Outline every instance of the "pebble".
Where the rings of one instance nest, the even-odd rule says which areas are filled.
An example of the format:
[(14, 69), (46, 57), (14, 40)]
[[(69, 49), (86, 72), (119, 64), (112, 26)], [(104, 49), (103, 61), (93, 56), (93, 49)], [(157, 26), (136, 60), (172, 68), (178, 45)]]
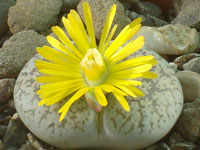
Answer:
[(184, 100), (186, 102), (191, 102), (195, 101), (196, 98), (200, 97), (200, 75), (197, 73), (189, 71), (181, 71), (177, 73), (177, 75), (181, 84), (183, 90)]
[(154, 3), (147, 1), (141, 1), (137, 3), (134, 5), (134, 6), (133, 10), (142, 15), (147, 16), (154, 16), (159, 18), (160, 16), (161, 18), (162, 11), (160, 7)]
[(15, 5), (15, 1), (11, 0), (0, 0), (0, 37), (7, 32), (9, 28), (8, 27), (7, 21), (8, 17), (8, 11), (11, 6)]
[(188, 53), (190, 54), (186, 54), (178, 57), (174, 60), (174, 62), (178, 67), (179, 70), (183, 70), (183, 65), (189, 61), (195, 58), (200, 57), (200, 54), (194, 53)]
[(141, 15), (133, 11), (126, 11), (128, 17), (132, 20), (137, 19), (135, 18), (141, 17), (142, 19), (142, 25), (145, 26), (154, 26), (158, 27), (163, 26), (168, 24), (169, 23), (159, 18), (152, 16), (147, 16)]
[(64, 13), (66, 13), (70, 11), (70, 9), (75, 9), (78, 4), (80, 1), (81, 0), (62, 0), (62, 6), (61, 11)]
[(166, 143), (160, 143), (149, 147), (146, 149), (144, 150), (170, 150), (170, 149)]
[(191, 142), (187, 141), (179, 134), (175, 132), (174, 132), (170, 135), (169, 140), (169, 146), (171, 150), (199, 150), (197, 145), (196, 145)]
[[(121, 3), (116, 0), (87, 0), (91, 8), (92, 14), (93, 22), (95, 33), (97, 39), (101, 39), (100, 38), (102, 31), (106, 18), (108, 12), (112, 5), (115, 4), (117, 5), (117, 8), (115, 16), (113, 23), (114, 24), (118, 24), (118, 26), (115, 33), (114, 37), (116, 37), (121, 30), (128, 24), (130, 23), (130, 19), (125, 15), (125, 9), (123, 5)], [(77, 7), (77, 10), (82, 19), (83, 20), (82, 3), (86, 0), (81, 0)]]
[(182, 0), (181, 10), (180, 11), (177, 16), (172, 22), (174, 24), (182, 24), (187, 26), (194, 27), (199, 30), (200, 30), (200, 15), (199, 11), (200, 5), (200, 1), (198, 0)]
[(4, 145), (2, 141), (1, 140), (0, 138), (0, 150), (4, 150)]
[(195, 142), (200, 138), (200, 99), (197, 99), (197, 100), (191, 103), (185, 103), (184, 106), (183, 111), (180, 116), (176, 124), (176, 130), (186, 139), (190, 141)]
[(39, 75), (39, 74), (33, 63), (35, 59), (41, 58), (37, 55), (35, 56), (29, 61), (20, 74), (15, 85), (14, 95), (15, 105), (20, 117), (29, 130), (40, 139), (51, 145), (61, 148), (70, 149), (77, 148), (82, 149), (85, 147), (98, 149), (141, 149), (155, 143), (168, 133), (175, 123), (182, 110), (183, 98), (181, 86), (175, 73), (164, 59), (154, 52), (145, 50), (144, 49), (139, 51), (133, 56), (148, 55), (150, 54), (155, 56), (158, 63), (153, 69), (153, 71), (159, 74), (159, 78), (151, 80), (143, 79), (143, 85), (140, 87), (147, 96), (134, 100), (129, 97), (128, 103), (129, 101), (131, 111), (128, 113), (124, 111), (118, 102), (114, 99), (112, 95), (108, 95), (109, 104), (101, 113), (101, 117), (91, 109), (88, 106), (84, 98), (82, 98), (71, 106), (65, 119), (60, 124), (58, 121), (60, 115), (56, 112), (62, 103), (63, 102), (47, 107), (44, 106), (38, 107), (37, 103), (41, 100), (35, 92), (39, 89), (39, 83), (35, 82), (35, 77)]
[(133, 38), (134, 39), (139, 36), (144, 36), (145, 38), (145, 47), (154, 51), (160, 54), (173, 55), (179, 55), (194, 52), (198, 45), (199, 36), (197, 31), (188, 27), (179, 24), (175, 25), (170, 25), (166, 25), (165, 26), (156, 28), (157, 27), (149, 27), (143, 26), (137, 33)]
[(21, 121), (17, 113), (15, 114), (14, 114), (9, 122), (6, 132), (3, 138), (4, 144), (6, 149), (11, 148), (18, 148), (23, 144), (25, 143), (27, 139), (27, 138), (26, 134), (27, 136), (28, 131)]
[(9, 97), (10, 98), (12, 96), (14, 88), (15, 80), (16, 79), (0, 79), (0, 103), (3, 103), (7, 101)]
[(199, 57), (192, 59), (183, 65), (183, 69), (188, 71), (192, 71), (200, 74), (200, 57)]
[(3, 46), (0, 50), (0, 79), (3, 78), (13, 78), (17, 77), (17, 76), (23, 67), (27, 62), (30, 58), (36, 54), (36, 47), (41, 46), (47, 43), (45, 37), (35, 32), (35, 31), (30, 30), (28, 31), (24, 31), (16, 34), (12, 36), (9, 40), (5, 41), (4, 45)]
[(8, 23), (10, 31), (14, 34), (18, 33), (18, 32), (26, 30), (34, 30), (38, 32), (45, 32), (48, 28), (57, 23), (58, 17), (62, 4), (62, 0), (17, 0), (17, 4), (9, 9), (8, 18)]
[(7, 126), (3, 125), (0, 125), (0, 139), (4, 136)]

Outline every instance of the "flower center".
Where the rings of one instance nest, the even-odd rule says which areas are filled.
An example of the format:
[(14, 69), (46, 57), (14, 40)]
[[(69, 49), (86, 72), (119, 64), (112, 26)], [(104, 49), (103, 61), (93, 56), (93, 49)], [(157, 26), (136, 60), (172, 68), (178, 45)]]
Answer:
[(95, 48), (91, 49), (89, 49), (80, 63), (85, 76), (86, 80), (90, 86), (95, 86), (101, 84), (105, 79), (107, 75), (105, 62), (104, 61), (101, 55), (97, 49)]

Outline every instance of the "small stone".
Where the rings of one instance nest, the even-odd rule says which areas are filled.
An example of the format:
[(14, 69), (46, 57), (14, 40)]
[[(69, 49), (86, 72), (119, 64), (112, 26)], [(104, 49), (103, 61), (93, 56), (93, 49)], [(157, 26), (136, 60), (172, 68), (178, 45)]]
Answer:
[(191, 142), (187, 141), (179, 134), (175, 132), (171, 134), (169, 138), (169, 146), (171, 150), (198, 150), (198, 149), (197, 145), (196, 145)]
[(61, 11), (64, 13), (66, 13), (70, 11), (70, 9), (75, 9), (78, 4), (80, 1), (81, 0), (62, 0), (62, 6)]
[(131, 4), (135, 4), (139, 2), (141, 0), (120, 0), (118, 1), (125, 2), (123, 1), (130, 3)]
[(194, 53), (191, 53), (187, 54), (177, 57), (174, 61), (175, 64), (177, 64), (179, 70), (183, 70), (183, 65), (189, 61), (194, 58), (200, 57), (200, 54)]
[[(121, 30), (128, 24), (130, 23), (130, 19), (125, 15), (125, 11), (124, 7), (121, 3), (116, 0), (86, 0), (87, 1), (89, 4), (91, 8), (92, 15), (94, 28), (96, 37), (97, 39), (101, 39), (100, 38), (103, 28), (106, 18), (108, 12), (112, 5), (115, 4), (117, 5), (117, 8), (115, 16), (113, 23), (114, 24), (118, 24), (118, 26), (115, 33), (114, 37), (116, 37)], [(84, 1), (86, 1), (84, 0), (81, 0), (77, 7), (77, 10), (80, 15), (82, 19), (83, 20), (84, 20), (83, 17), (82, 4)]]
[(192, 59), (188, 62), (183, 65), (183, 69), (188, 71), (192, 71), (200, 74), (200, 57), (198, 57), (193, 59)]
[(182, 4), (181, 9), (177, 16), (172, 22), (174, 24), (182, 24), (187, 26), (194, 27), (199, 30), (200, 28), (200, 15), (199, 11), (200, 5), (200, 1), (198, 0), (182, 0)]
[(200, 101), (198, 98), (197, 100), (191, 103), (185, 103), (184, 106), (183, 112), (181, 114), (176, 124), (176, 130), (186, 139), (190, 141), (195, 142), (200, 138)]
[(15, 34), (21, 31), (28, 30), (34, 30), (41, 33), (42, 32), (46, 31), (47, 29), (56, 23), (58, 19), (58, 15), (60, 11), (62, 4), (62, 0), (17, 0), (17, 4), (9, 9), (8, 18), (8, 23), (10, 31), (14, 34)]
[(172, 62), (169, 63), (169, 64), (174, 71), (175, 72), (177, 72), (177, 68), (178, 68), (176, 64)]
[(181, 84), (183, 90), (184, 100), (186, 102), (191, 102), (195, 101), (195, 99), (200, 97), (200, 75), (197, 73), (189, 71), (181, 71), (177, 73), (177, 75)]
[(0, 139), (4, 136), (7, 126), (3, 125), (0, 125)]
[(181, 10), (182, 4), (183, 4), (183, 0), (173, 0), (173, 9), (175, 14), (177, 15)]
[(15, 5), (15, 1), (11, 0), (0, 0), (0, 37), (7, 32), (9, 28), (8, 27), (7, 21), (8, 17), (8, 11), (11, 6)]
[(199, 36), (197, 31), (188, 27), (179, 24), (175, 25), (170, 25), (172, 24), (157, 28), (155, 27), (149, 27), (143, 26), (133, 38), (134, 39), (139, 36), (144, 36), (145, 38), (145, 47), (147, 47), (147, 48), (155, 51), (160, 54), (173, 55), (179, 55), (193, 52), (197, 47), (198, 45)]
[(128, 17), (132, 20), (137, 19), (135, 18), (141, 17), (142, 19), (142, 25), (147, 26), (154, 26), (158, 27), (163, 26), (168, 24), (167, 22), (163, 20), (153, 16), (146, 16), (140, 15), (137, 13), (133, 11), (131, 11), (128, 13)]
[[(18, 150), (36, 150), (35, 148), (31, 146), (30, 142), (27, 142), (21, 146)], [(38, 150), (43, 150), (45, 149), (36, 149)]]
[(15, 79), (0, 79), (0, 103), (3, 103), (7, 101), (9, 97), (11, 97), (13, 93), (15, 81)]
[(158, 144), (151, 146), (144, 150), (170, 150), (170, 149), (166, 143), (158, 143)]
[(4, 145), (2, 141), (1, 140), (0, 138), (0, 150), (4, 150)]
[(28, 31), (24, 31), (14, 35), (8, 40), (6, 41), (5, 42), (3, 46), (0, 50), (0, 80), (1, 78), (10, 77), (17, 77), (18, 74), (26, 63), (32, 56), (36, 54), (36, 47), (41, 46), (47, 43), (45, 37), (35, 32), (35, 31), (30, 30)]
[(26, 134), (27, 136), (28, 131), (19, 118), (18, 114), (17, 113), (13, 115), (10, 121), (5, 134), (3, 139), (5, 146), (6, 149), (14, 147), (14, 148), (18, 148), (23, 144), (25, 143), (27, 139), (27, 138)]
[(146, 16), (151, 16), (160, 17), (162, 13), (162, 11), (160, 7), (154, 3), (147, 1), (143, 1), (136, 3), (134, 6), (135, 9), (134, 10), (140, 14)]

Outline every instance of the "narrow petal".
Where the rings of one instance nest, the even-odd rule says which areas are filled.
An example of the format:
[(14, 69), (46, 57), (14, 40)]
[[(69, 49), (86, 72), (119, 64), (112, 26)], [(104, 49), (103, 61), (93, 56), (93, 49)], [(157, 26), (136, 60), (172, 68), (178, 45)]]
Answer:
[(110, 33), (108, 37), (105, 42), (105, 43), (102, 48), (101, 52), (103, 53), (108, 46), (116, 30), (118, 25), (116, 24), (115, 24)]
[(127, 101), (124, 97), (124, 96), (119, 95), (115, 93), (113, 93), (116, 98), (121, 105), (126, 111), (130, 111), (130, 109), (129, 105)]
[(142, 56), (130, 59), (123, 61), (121, 61), (121, 62), (117, 64), (112, 66), (110, 70), (110, 72), (114, 72), (126, 69), (128, 69), (139, 66), (140, 65), (148, 64), (152, 64), (153, 66), (154, 62), (154, 56), (150, 56), (152, 55), (148, 56)]
[(80, 68), (78, 65), (76, 66), (68, 64), (70, 65), (62, 65), (58, 64), (45, 61), (41, 60), (35, 60), (35, 66), (36, 66), (38, 70), (45, 69), (55, 70), (60, 71), (68, 71), (70, 70), (72, 72), (81, 73)]
[(111, 85), (115, 86), (129, 95), (135, 98), (138, 97), (127, 87), (129, 86), (126, 86), (118, 84), (113, 84)]
[[(47, 46), (43, 46), (41, 49), (41, 47), (37, 47), (36, 50), (41, 56), (47, 60), (48, 60), (55, 63), (63, 65), (67, 65), (70, 64), (69, 61), (69, 56), (65, 55), (65, 54), (54, 49)], [(71, 62), (71, 64), (76, 64), (79, 62), (73, 62), (75, 61)]]
[(119, 79), (134, 79), (142, 76), (142, 74), (121, 74), (121, 72), (119, 76), (119, 74), (112, 74), (108, 77), (110, 78)]
[(111, 27), (112, 23), (113, 22), (116, 11), (116, 5), (112, 5), (112, 6), (108, 13), (104, 26), (101, 36), (99, 46), (99, 51), (101, 52), (103, 51), (102, 47), (103, 49), (104, 45), (105, 42)]
[(105, 106), (107, 105), (107, 100), (101, 88), (99, 87), (95, 87), (94, 92), (95, 90), (95, 95), (100, 105)]
[(125, 26), (124, 28), (115, 39), (109, 46), (105, 51), (104, 54), (106, 58), (107, 59), (113, 55), (126, 41), (126, 39), (128, 35), (129, 31), (130, 33), (129, 25)]
[(58, 76), (72, 77), (77, 78), (82, 78), (82, 75), (80, 73), (74, 72), (70, 72), (66, 70), (67, 71), (59, 71), (61, 70), (57, 71), (59, 70), (44, 69), (40, 69), (39, 72), (44, 74)]
[(158, 77), (158, 74), (157, 74), (153, 72), (148, 71), (148, 72), (143, 73), (142, 77), (145, 78), (150, 79), (154, 79)]
[(68, 18), (69, 22), (71, 25), (72, 30), (75, 32), (75, 37), (76, 35), (80, 36), (78, 37), (80, 41), (79, 41), (84, 49), (87, 49), (91, 48), (90, 43), (89, 45), (88, 37), (84, 28), (82, 29), (76, 20), (74, 19), (77, 19), (73, 17), (71, 13), (71, 10), (69, 14), (68, 13)]
[(84, 17), (87, 30), (91, 41), (92, 47), (93, 48), (97, 48), (95, 36), (93, 25), (91, 10), (89, 4), (87, 2), (83, 2), (83, 13)]
[(118, 51), (112, 56), (111, 56), (109, 60), (113, 63), (119, 62), (120, 61), (129, 56), (143, 47), (144, 43), (144, 38), (145, 37), (141, 36), (139, 37), (134, 41), (129, 42), (129, 43)]
[(55, 48), (61, 51), (69, 56), (68, 59), (69, 61), (73, 62), (80, 61), (80, 59), (69, 50), (62, 44), (56, 39), (55, 38), (51, 36), (47, 36), (47, 40), (49, 44), (50, 44)]
[(101, 90), (102, 88), (105, 92), (110, 93), (111, 92), (119, 94), (117, 95), (127, 96), (127, 94), (121, 90), (111, 85), (107, 84), (102, 84), (101, 86), (100, 84)]
[(58, 113), (62, 113), (61, 114), (59, 121), (60, 122), (63, 120), (71, 105), (83, 95), (90, 89), (92, 88), (85, 87), (87, 88), (83, 88), (76, 92), (63, 106), (59, 109)]
[(138, 96), (142, 96), (141, 97), (145, 96), (143, 92), (137, 88), (133, 86), (128, 86), (128, 88)]
[(143, 73), (149, 71), (152, 67), (153, 66), (149, 64), (145, 64), (143, 65), (129, 69), (117, 72), (115, 72), (111, 73), (111, 76), (119, 76), (127, 74), (134, 74), (134, 73), (138, 74)]
[(57, 26), (53, 26), (55, 27), (52, 27), (52, 30), (57, 36), (60, 40), (61, 42), (62, 40), (63, 45), (64, 43), (66, 47), (67, 46), (70, 50), (74, 52), (74, 54), (77, 54), (75, 55), (81, 59), (83, 58), (83, 55), (81, 53), (74, 45), (67, 36), (61, 28)]
[(83, 55), (85, 54), (88, 48), (87, 44), (84, 44), (83, 41), (84, 41), (82, 36), (79, 32), (77, 33), (72, 26), (69, 20), (64, 17), (62, 17), (62, 21), (68, 33), (72, 39), (75, 43), (75, 44), (79, 49)]
[(49, 90), (59, 88), (65, 87), (67, 88), (65, 89), (70, 88), (71, 85), (78, 83), (83, 83), (83, 79), (73, 79), (75, 80), (71, 80), (56, 82), (54, 83), (44, 84), (39, 87), (42, 89)]

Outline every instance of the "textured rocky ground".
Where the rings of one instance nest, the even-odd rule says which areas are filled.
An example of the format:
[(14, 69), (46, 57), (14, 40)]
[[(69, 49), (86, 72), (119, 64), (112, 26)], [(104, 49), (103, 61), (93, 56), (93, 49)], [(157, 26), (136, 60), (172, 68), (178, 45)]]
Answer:
[[(98, 37), (102, 29), (104, 20), (106, 16), (106, 12), (112, 3), (117, 3), (118, 9), (116, 15), (115, 23), (119, 24), (118, 32), (127, 24), (132, 20), (138, 17), (142, 17), (144, 26), (135, 37), (141, 35), (145, 36), (146, 40), (145, 47), (154, 50), (169, 62), (176, 72), (183, 89), (184, 99), (184, 108), (175, 126), (163, 139), (144, 150), (200, 150), (200, 39), (199, 35), (200, 25), (200, 15), (199, 11), (200, 5), (200, 0), (169, 0), (163, 1), (157, 0), (148, 0), (144, 1), (136, 0), (88, 0), (92, 5), (92, 9), (94, 20), (95, 31)], [(24, 126), (16, 112), (13, 99), (13, 90), (16, 79), (19, 73), (28, 60), (36, 54), (35, 48), (46, 44), (45, 36), (51, 33), (50, 27), (53, 25), (58, 25), (62, 27), (61, 21), (61, 17), (67, 13), (72, 8), (77, 9), (81, 16), (80, 0), (28, 0), (1, 0), (0, 3), (0, 91), (0, 150), (40, 150), (44, 149), (51, 150), (57, 150), (56, 149), (38, 139)]]

